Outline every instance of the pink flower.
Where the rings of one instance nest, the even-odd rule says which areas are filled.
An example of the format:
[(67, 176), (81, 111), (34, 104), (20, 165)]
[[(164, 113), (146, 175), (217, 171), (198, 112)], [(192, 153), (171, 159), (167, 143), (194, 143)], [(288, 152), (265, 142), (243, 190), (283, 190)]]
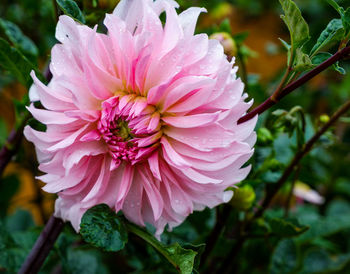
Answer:
[[(250, 168), (241, 166), (252, 156), (255, 137), (254, 127), (257, 117), (237, 126), (237, 121), (252, 104), (245, 102), (247, 95), (243, 93), (243, 84), (236, 76), (237, 67), (232, 69), (233, 63), (228, 61), (218, 40), (209, 40), (206, 34), (193, 35), (197, 19), (203, 8), (191, 8), (178, 15), (175, 9), (177, 2), (161, 0), (124, 0), (118, 5), (113, 14), (108, 14), (104, 22), (108, 30), (107, 34), (99, 33), (94, 29), (79, 24), (67, 16), (61, 16), (56, 29), (56, 37), (61, 43), (54, 46), (50, 67), (53, 77), (47, 87), (32, 74), (34, 84), (30, 95), (38, 97), (45, 110), (30, 106), (29, 110), (36, 119), (47, 126), (46, 132), (39, 132), (29, 127), (25, 128), (25, 137), (35, 144), (40, 170), (46, 174), (38, 178), (46, 183), (44, 190), (51, 193), (58, 193), (55, 209), (55, 215), (71, 222), (78, 232), (81, 218), (86, 210), (97, 204), (106, 203), (116, 211), (121, 210), (129, 220), (141, 226), (147, 222), (155, 226), (159, 236), (167, 225), (171, 228), (181, 223), (193, 211), (215, 206), (230, 200), (233, 192), (224, 190), (246, 178)], [(164, 26), (158, 17), (165, 10), (167, 21)]]

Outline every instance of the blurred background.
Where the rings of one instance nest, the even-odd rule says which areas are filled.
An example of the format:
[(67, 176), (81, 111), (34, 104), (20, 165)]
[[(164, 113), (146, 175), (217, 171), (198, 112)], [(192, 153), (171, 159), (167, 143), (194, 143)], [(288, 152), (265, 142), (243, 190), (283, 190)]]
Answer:
[[(181, 11), (191, 6), (207, 7), (208, 13), (201, 15), (197, 32), (206, 32), (210, 35), (216, 32), (230, 32), (236, 42), (231, 55), (241, 54), (240, 75), (246, 82), (246, 91), (257, 105), (266, 99), (278, 84), (286, 66), (286, 52), (278, 38), (289, 41), (288, 31), (280, 17), (282, 10), (277, 0), (233, 0), (229, 1), (211, 0), (180, 0)], [(248, 208), (262, 197), (264, 185), (277, 180), (297, 149), (296, 127), (300, 121), (297, 115), (291, 114), (298, 121), (283, 121), (277, 126), (272, 124), (275, 118), (271, 113), (277, 109), (282, 109), (289, 113), (294, 106), (300, 106), (305, 124), (305, 139), (310, 138), (317, 128), (324, 123), (335, 110), (350, 97), (350, 61), (340, 63), (348, 73), (344, 75), (329, 69), (287, 97), (269, 112), (261, 116), (257, 129), (259, 137), (253, 162), (253, 171), (250, 176), (242, 185), (253, 189), (254, 197), (243, 196), (243, 202), (248, 202)], [(286, 200), (290, 199), (287, 211), (305, 224), (310, 224), (328, 216), (350, 217), (350, 135), (349, 118), (344, 118), (337, 123), (334, 128), (322, 137), (316, 149), (302, 161), (296, 182), (291, 182), (280, 192), (268, 214), (275, 216), (283, 215)], [(44, 193), (41, 189), (42, 183), (34, 179), (38, 174), (33, 145), (23, 139), (23, 144), (14, 160), (6, 169), (0, 183), (0, 217), (14, 232), (43, 225), (52, 214), (55, 196)], [(50, 49), (56, 42), (54, 35), (56, 22), (54, 2), (46, 0), (1, 0), (0, 5), (0, 18), (15, 23), (27, 37), (20, 51), (43, 72), (50, 59)], [(27, 93), (27, 89), (12, 76), (0, 67), (0, 146), (4, 145), (6, 138), (16, 122), (16, 102), (23, 101)], [(215, 223), (216, 210), (207, 210), (194, 214), (182, 225), (171, 234), (165, 234), (163, 240), (170, 242), (176, 241), (197, 243), (203, 242)], [(307, 260), (309, 254), (316, 250), (316, 262), (334, 258), (335, 254), (350, 254), (350, 223), (316, 239), (306, 249), (312, 250), (299, 260)], [(262, 238), (246, 244), (240, 256), (244, 259), (239, 271), (243, 273), (265, 273), (272, 259), (271, 255), (276, 246), (278, 239), (266, 239)], [(305, 47), (312, 47), (321, 32), (332, 18), (338, 17), (336, 12), (323, 0), (295, 0), (310, 28), (311, 40)], [(112, 0), (84, 0), (76, 1), (84, 13), (88, 25), (101, 24), (105, 13), (112, 11), (118, 1)], [(214, 258), (223, 258), (232, 241), (229, 230), (222, 237), (220, 244), (214, 251)], [(124, 269), (144, 269), (144, 262), (139, 262), (136, 254), (132, 261), (127, 263)], [(349, 259), (328, 272), (350, 273)], [(292, 185), (300, 191), (293, 191), (293, 197), (287, 197)], [(246, 209), (237, 208), (237, 200), (231, 204), (238, 212)], [(316, 202), (307, 198), (312, 193), (317, 196)], [(0, 25), (0, 37), (7, 37)], [(237, 216), (233, 214), (227, 217), (234, 221)], [(246, 259), (252, 256), (251, 252), (255, 253), (254, 260)], [(337, 3), (346, 5), (346, 0)], [(336, 45), (330, 52), (338, 50)], [(324, 273), (308, 271), (302, 273)]]

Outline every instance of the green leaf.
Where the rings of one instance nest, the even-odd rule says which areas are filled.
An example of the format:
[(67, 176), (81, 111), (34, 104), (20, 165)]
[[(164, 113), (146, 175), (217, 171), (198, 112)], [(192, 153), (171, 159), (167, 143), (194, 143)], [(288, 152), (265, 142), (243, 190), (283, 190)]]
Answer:
[(20, 51), (13, 47), (6, 41), (0, 37), (0, 65), (6, 70), (10, 71), (17, 79), (19, 81), (28, 88), (29, 88), (32, 83), (32, 80), (29, 73), (33, 70), (37, 71), (37, 75), (40, 74), (33, 65)]
[(100, 204), (89, 209), (83, 216), (80, 226), (80, 233), (85, 241), (97, 247), (99, 247), (106, 251), (118, 251), (123, 249), (128, 239), (128, 236), (125, 227), (123, 223), (115, 213), (105, 204)]
[(82, 12), (79, 8), (76, 2), (72, 0), (56, 0), (57, 3), (60, 8), (64, 13), (65, 14), (69, 16), (83, 24), (85, 24), (85, 18)]
[(321, 217), (315, 221), (314, 220), (310, 226), (310, 229), (305, 233), (296, 238), (296, 241), (301, 242), (307, 242), (319, 237), (323, 237), (331, 235), (339, 232), (345, 229), (349, 229), (350, 227), (350, 219), (347, 215), (344, 215), (340, 216), (333, 216)]
[(315, 249), (308, 252), (305, 257), (303, 263), (303, 269), (299, 272), (303, 274), (320, 273), (328, 273), (341, 271), (350, 261), (350, 254), (340, 254), (332, 255), (328, 253), (328, 252), (324, 250)]
[(336, 1), (332, 0), (327, 0), (328, 3), (340, 14), (342, 13), (343, 9), (343, 8), (339, 6), (339, 5)]
[[(332, 54), (327, 52), (320, 52), (312, 58), (312, 63), (316, 66), (322, 63), (331, 57), (332, 57)], [(334, 70), (342, 74), (345, 74), (346, 72), (343, 68), (339, 66), (339, 62), (337, 62), (331, 66)]]
[(341, 20), (339, 19), (332, 19), (327, 26), (322, 32), (319, 37), (316, 43), (310, 52), (310, 55), (313, 55), (322, 49), (328, 48), (329, 47), (335, 43), (340, 42), (344, 36), (345, 34), (343, 25)]
[(25, 55), (29, 55), (28, 58), (34, 57), (34, 61), (38, 54), (38, 50), (36, 46), (31, 39), (24, 35), (20, 29), (17, 25), (9, 21), (0, 18), (0, 27), (4, 32), (8, 38), (13, 44), (19, 50)]
[(304, 226), (300, 225), (298, 221), (295, 219), (288, 219), (272, 218), (267, 220), (268, 223), (271, 229), (271, 232), (276, 235), (282, 237), (291, 237), (299, 235), (307, 231), (309, 228), (308, 226)]
[(302, 47), (310, 38), (308, 25), (302, 16), (300, 11), (296, 4), (291, 0), (280, 0), (280, 3), (284, 12), (284, 15), (281, 15), (281, 17), (287, 26), (289, 30), (291, 38), (291, 45), (293, 51), (298, 48)]
[(186, 249), (182, 247), (177, 243), (175, 243), (169, 246), (165, 246), (151, 235), (137, 226), (130, 223), (126, 223), (128, 230), (143, 239), (150, 244), (170, 262), (180, 273), (185, 274), (191, 274), (193, 270), (195, 262), (195, 258), (198, 252), (191, 249)]
[(300, 48), (298, 48), (297, 50), (296, 48), (296, 53), (294, 61), (294, 69), (297, 71), (302, 72), (313, 68), (313, 65), (309, 55), (306, 54), (302, 52)]
[(193, 245), (191, 244), (187, 244), (183, 245), (183, 248), (188, 249), (190, 249), (196, 252), (198, 254), (195, 257), (193, 266), (193, 270), (195, 273), (199, 273), (198, 271), (200, 264), (201, 255), (202, 255), (205, 249), (206, 244)]
[(227, 17), (226, 19), (224, 19), (221, 23), (219, 27), (219, 30), (222, 32), (226, 32), (230, 34), (232, 33), (231, 24), (230, 26), (230, 21)]
[(271, 274), (275, 274), (284, 273), (284, 274), (291, 273), (297, 266), (297, 250), (296, 245), (294, 241), (290, 239), (284, 239), (279, 242), (276, 247), (273, 253), (271, 258), (270, 269), (269, 273)]
[(331, 57), (332, 57), (332, 54), (328, 52), (321, 52), (319, 53), (312, 58), (312, 62), (314, 65), (318, 65), (322, 63)]

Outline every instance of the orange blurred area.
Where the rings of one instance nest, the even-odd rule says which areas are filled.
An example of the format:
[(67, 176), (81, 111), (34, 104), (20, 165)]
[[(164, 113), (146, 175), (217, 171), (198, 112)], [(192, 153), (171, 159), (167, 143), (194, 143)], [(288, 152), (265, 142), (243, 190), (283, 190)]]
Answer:
[(286, 52), (283, 50), (282, 45), (278, 38), (282, 38), (288, 41), (288, 36), (284, 31), (284, 26), (283, 22), (278, 15), (272, 12), (267, 12), (261, 16), (249, 17), (245, 14), (245, 12), (236, 8), (232, 5), (227, 3), (223, 3), (212, 12), (205, 14), (201, 19), (200, 23), (203, 28), (208, 27), (214, 24), (219, 25), (225, 18), (229, 18), (233, 35), (242, 32), (246, 32), (250, 33), (244, 43), (259, 55), (255, 58), (251, 58), (247, 63), (247, 69), (248, 73), (253, 73), (261, 75), (261, 80), (268, 81), (284, 68), (286, 64)]
[(36, 224), (40, 225), (44, 224), (49, 217), (53, 211), (55, 195), (50, 194), (46, 193), (41, 190), (43, 183), (35, 179), (31, 171), (24, 168), (20, 165), (15, 163), (10, 163), (7, 167), (4, 174), (5, 176), (15, 174), (18, 178), (20, 182), (20, 186), (18, 192), (14, 196), (10, 202), (10, 205), (8, 210), (10, 214), (14, 212), (19, 208), (27, 210), (31, 213), (33, 217)]

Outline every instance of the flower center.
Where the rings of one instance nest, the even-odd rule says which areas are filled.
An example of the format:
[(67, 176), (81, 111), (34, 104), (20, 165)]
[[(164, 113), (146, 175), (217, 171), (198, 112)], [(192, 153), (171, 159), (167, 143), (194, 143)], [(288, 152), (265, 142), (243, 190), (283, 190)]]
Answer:
[[(146, 159), (149, 154), (153, 152), (156, 147), (156, 143), (160, 136), (158, 129), (150, 128), (150, 124), (152, 119), (152, 111), (146, 109), (148, 106), (141, 105), (140, 101), (131, 100), (126, 104), (121, 102), (119, 97), (115, 96), (103, 102), (102, 105), (101, 117), (97, 126), (101, 136), (109, 148), (109, 152), (113, 160), (114, 168), (118, 167), (122, 161), (134, 164)], [(140, 107), (144, 108), (141, 112)]]
[(112, 131), (114, 135), (115, 136), (119, 137), (124, 141), (128, 141), (132, 139), (133, 138), (133, 134), (131, 134), (131, 130), (128, 126), (128, 122), (124, 120), (121, 118), (119, 118), (116, 123), (117, 123), (117, 127), (113, 130)]

